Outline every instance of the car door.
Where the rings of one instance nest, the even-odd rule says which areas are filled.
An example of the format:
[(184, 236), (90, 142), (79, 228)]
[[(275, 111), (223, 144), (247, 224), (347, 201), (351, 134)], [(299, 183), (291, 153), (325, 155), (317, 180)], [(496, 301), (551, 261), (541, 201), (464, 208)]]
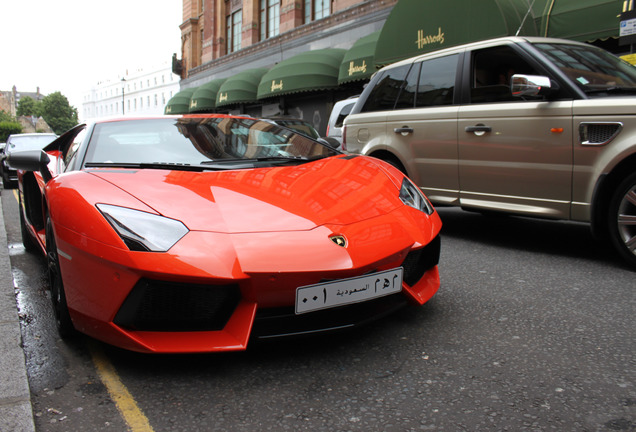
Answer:
[(573, 142), (572, 100), (514, 99), (510, 91), (510, 76), (514, 73), (546, 75), (535, 63), (526, 59), (511, 46), (505, 45), (473, 51), (463, 73), (471, 75), (462, 82), (470, 87), (469, 101), (459, 109), (458, 122), (458, 138), (460, 201), (461, 207), (498, 210), (515, 213), (558, 218), (569, 218), (572, 186), (572, 148)]
[(397, 99), (394, 110), (387, 112), (387, 133), (392, 151), (396, 152), (405, 165), (408, 174), (433, 202), (444, 204), (456, 204), (458, 200), (459, 186), (458, 180), (457, 119), (459, 105), (455, 103), (456, 72), (458, 69), (459, 53), (414, 62)]

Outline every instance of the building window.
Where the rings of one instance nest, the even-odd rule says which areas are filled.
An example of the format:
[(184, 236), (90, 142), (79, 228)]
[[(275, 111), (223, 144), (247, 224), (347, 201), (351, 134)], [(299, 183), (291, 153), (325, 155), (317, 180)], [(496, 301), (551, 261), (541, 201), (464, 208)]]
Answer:
[(242, 16), (242, 10), (240, 10), (228, 16), (226, 24), (227, 28), (227, 44), (226, 48), (228, 54), (237, 51), (241, 49), (241, 38)]
[(260, 0), (260, 40), (264, 40), (271, 37), (279, 35), (280, 13), (280, 0)]
[(330, 15), (330, 6), (331, 0), (304, 0), (304, 5), (305, 23), (324, 18)]

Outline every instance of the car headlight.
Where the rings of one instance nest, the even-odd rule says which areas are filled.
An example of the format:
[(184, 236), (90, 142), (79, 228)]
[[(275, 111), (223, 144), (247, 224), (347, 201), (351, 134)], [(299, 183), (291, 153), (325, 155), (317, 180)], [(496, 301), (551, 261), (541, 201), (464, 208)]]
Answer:
[(187, 227), (179, 221), (161, 216), (137, 210), (116, 206), (104, 204), (97, 204), (96, 206), (123, 240), (130, 250), (137, 251), (141, 251), (164, 252), (168, 250), (185, 235), (189, 231)]
[(399, 198), (404, 204), (426, 213), (426, 214), (431, 215), (434, 211), (433, 207), (426, 198), (418, 187), (413, 184), (407, 177), (404, 177), (400, 191)]

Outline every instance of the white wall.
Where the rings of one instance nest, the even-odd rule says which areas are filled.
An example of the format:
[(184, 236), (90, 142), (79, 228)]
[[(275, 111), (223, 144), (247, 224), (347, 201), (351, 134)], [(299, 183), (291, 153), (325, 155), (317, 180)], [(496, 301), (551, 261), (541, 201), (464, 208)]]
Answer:
[[(122, 82), (122, 76), (98, 83), (83, 95), (81, 108), (79, 115), (81, 123), (101, 118), (123, 116), (143, 116), (162, 115), (166, 104), (171, 97), (179, 91), (179, 77), (171, 72), (171, 63), (166, 63), (158, 67), (148, 68), (144, 70), (138, 70), (133, 73), (126, 73)], [(122, 112), (122, 100), (124, 107)]]

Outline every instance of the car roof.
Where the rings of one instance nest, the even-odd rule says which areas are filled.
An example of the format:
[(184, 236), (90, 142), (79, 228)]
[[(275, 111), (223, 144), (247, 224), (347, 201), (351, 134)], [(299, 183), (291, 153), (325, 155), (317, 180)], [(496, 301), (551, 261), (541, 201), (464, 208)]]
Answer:
[(584, 46), (591, 46), (588, 44), (570, 40), (554, 38), (527, 36), (506, 36), (497, 38), (482, 40), (429, 52), (402, 60), (388, 65), (381, 69), (388, 69), (400, 66), (424, 59), (437, 57), (488, 46), (495, 45), (507, 42), (510, 43), (554, 43), (575, 45)]

